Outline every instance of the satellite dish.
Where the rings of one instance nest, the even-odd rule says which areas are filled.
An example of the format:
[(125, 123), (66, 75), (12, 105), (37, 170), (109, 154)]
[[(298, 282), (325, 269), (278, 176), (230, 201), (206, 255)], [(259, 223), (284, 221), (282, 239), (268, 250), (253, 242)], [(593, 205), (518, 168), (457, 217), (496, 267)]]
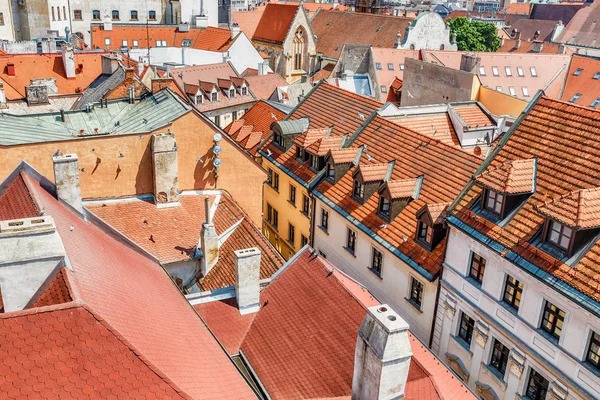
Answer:
[(218, 167), (222, 165), (222, 161), (217, 157), (213, 160), (213, 165), (216, 167)]
[(218, 142), (222, 139), (222, 135), (219, 133), (215, 133), (213, 136), (213, 140), (216, 142)]
[(222, 150), (220, 146), (218, 145), (214, 145), (213, 150), (214, 154), (220, 154)]

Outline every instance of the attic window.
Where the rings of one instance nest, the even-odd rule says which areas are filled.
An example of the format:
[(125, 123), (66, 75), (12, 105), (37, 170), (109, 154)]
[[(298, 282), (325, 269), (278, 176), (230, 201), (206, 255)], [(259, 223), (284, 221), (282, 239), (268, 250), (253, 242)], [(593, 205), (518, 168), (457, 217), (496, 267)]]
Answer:
[(584, 69), (579, 68), (572, 74), (575, 76), (579, 76), (583, 70)]
[(382, 70), (382, 66), (381, 63), (376, 63), (376, 69), (378, 70)]
[(98, 10), (93, 10), (92, 15), (92, 20), (99, 20), (101, 19), (100, 15), (100, 11)]
[(511, 96), (516, 96), (516, 89), (514, 87), (510, 86), (509, 88), (509, 92)]
[(547, 241), (552, 244), (564, 251), (568, 251), (570, 247), (571, 241), (574, 235), (572, 229), (556, 221), (551, 220), (547, 236)]
[(482, 66), (480, 66), (479, 69), (479, 74), (482, 76), (486, 76), (485, 68)]
[(535, 66), (531, 66), (530, 69), (530, 70), (532, 77), (537, 77), (538, 75), (537, 76), (537, 71)]
[(229, 98), (235, 98), (235, 90), (236, 89), (233, 88), (229, 89)]
[(186, 39), (182, 41), (182, 47), (191, 47), (192, 43), (192, 40)]
[(600, 105), (600, 98), (596, 98), (590, 105), (590, 107), (591, 107), (595, 108), (599, 103)]
[(379, 214), (389, 219), (390, 215), (391, 204), (390, 200), (386, 197), (384, 196), (380, 196), (379, 200), (378, 211)]
[(399, 64), (400, 70), (404, 70), (405, 68), (404, 64), (400, 64), (400, 66)]
[(431, 246), (432, 240), (432, 234), (433, 230), (432, 229), (425, 221), (419, 220), (418, 223), (417, 235), (417, 239), (427, 245)]
[(388, 70), (392, 71), (394, 70), (394, 66), (393, 63), (388, 63), (387, 66)]
[(528, 88), (526, 87), (522, 87), (522, 92), (524, 97), (529, 97), (529, 95)]
[(214, 102), (218, 101), (218, 93), (216, 92), (212, 92), (211, 95), (211, 102)]
[(385, 85), (381, 85), (380, 88), (381, 92), (383, 93), (387, 93), (387, 87)]
[(241, 95), (244, 96), (248, 94), (248, 88), (244, 86), (241, 89)]
[(505, 69), (506, 76), (511, 77), (512, 75), (512, 71), (510, 66), (506, 66)]
[(334, 181), (335, 177), (335, 169), (332, 163), (327, 163), (326, 178), (331, 181)]
[(499, 71), (497, 66), (493, 66), (492, 69), (493, 75), (495, 76), (499, 76)]
[(354, 180), (353, 189), (353, 197), (361, 201), (365, 200), (364, 199), (364, 185), (360, 180), (356, 179)]
[(579, 93), (575, 94), (569, 101), (569, 102), (574, 103), (583, 95)]
[(518, 68), (517, 66), (517, 72), (519, 77), (524, 77), (524, 72), (523, 68), (519, 66)]
[(502, 211), (504, 200), (504, 195), (493, 190), (489, 189), (486, 192), (486, 196), (484, 206), (484, 208), (500, 216), (502, 215)]
[(600, 72), (597, 72), (593, 77), (594, 80), (596, 80), (600, 79)]

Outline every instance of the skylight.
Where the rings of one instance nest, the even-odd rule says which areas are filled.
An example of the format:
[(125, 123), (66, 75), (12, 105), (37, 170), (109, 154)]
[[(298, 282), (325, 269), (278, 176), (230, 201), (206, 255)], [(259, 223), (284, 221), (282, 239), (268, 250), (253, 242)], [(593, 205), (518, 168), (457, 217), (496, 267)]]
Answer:
[(499, 72), (498, 67), (494, 66), (493, 65), (492, 70), (494, 76), (499, 76)]
[(597, 72), (593, 77), (594, 80), (596, 80), (600, 79), (600, 72)]
[(516, 96), (516, 91), (514, 87), (510, 86), (509, 89), (510, 95), (512, 96)]
[(506, 76), (512, 76), (512, 71), (510, 66), (506, 66), (505, 69)]
[(481, 66), (480, 68), (479, 66), (479, 72), (481, 76), (486, 76), (485, 68)]
[(591, 104), (590, 107), (594, 107), (595, 108), (599, 103), (600, 105), (600, 98), (596, 98)]
[(579, 76), (580, 74), (583, 70), (584, 69), (579, 68), (572, 74), (575, 76)]
[(524, 71), (522, 67), (517, 67), (518, 76), (523, 77), (524, 77)]
[(537, 76), (537, 71), (535, 67), (533, 66), (531, 66), (530, 69), (531, 74), (533, 77), (537, 77), (538, 75)]
[(382, 67), (381, 63), (376, 63), (376, 68), (377, 70), (381, 70), (382, 68)]
[(569, 102), (573, 103), (577, 101), (582, 95), (583, 94), (578, 93), (574, 95), (569, 101)]
[(526, 87), (522, 87), (522, 92), (524, 97), (529, 97), (529, 95), (528, 88)]

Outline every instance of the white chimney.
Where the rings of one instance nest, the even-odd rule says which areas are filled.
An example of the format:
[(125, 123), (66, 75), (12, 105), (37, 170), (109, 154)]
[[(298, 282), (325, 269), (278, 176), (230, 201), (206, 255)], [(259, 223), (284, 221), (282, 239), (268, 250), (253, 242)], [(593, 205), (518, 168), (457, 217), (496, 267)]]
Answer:
[(4, 88), (3, 83), (0, 83), (0, 109), (6, 108), (7, 106), (5, 89)]
[(260, 308), (260, 273), (261, 253), (258, 248), (250, 248), (248, 249), (234, 251), (235, 263), (235, 290), (238, 307), (241, 315), (257, 312)]
[(161, 208), (179, 205), (178, 178), (178, 164), (177, 155), (178, 151), (175, 137), (171, 132), (165, 133), (153, 134), (151, 143), (154, 181), (154, 197), (157, 207)]
[(409, 326), (404, 320), (387, 305), (381, 305), (368, 308), (368, 313), (358, 331), (358, 338), (356, 346), (352, 387), (352, 400), (359, 400), (367, 399), (372, 400), (385, 400), (400, 399), (404, 397), (412, 353), (408, 332)]
[(234, 39), (240, 32), (240, 27), (237, 23), (233, 23), (231, 27), (231, 39)]
[(258, 63), (258, 74), (259, 76), (266, 75), (267, 73), (267, 66), (266, 62), (260, 62), (262, 63)]
[(202, 275), (206, 276), (219, 260), (219, 253), (218, 236), (214, 225), (212, 222), (212, 217), (210, 209), (210, 201), (207, 196), (205, 199), (205, 221), (202, 225), (200, 241), (200, 247), (202, 251), (201, 270)]
[(78, 158), (76, 154), (60, 154), (52, 156), (54, 167), (54, 173), (57, 196), (59, 200), (69, 205), (81, 214), (83, 213), (82, 204), (80, 182), (79, 175)]
[(65, 73), (67, 78), (75, 78), (76, 76), (75, 63), (75, 59), (73, 47), (70, 45), (63, 45), (61, 49), (62, 53), (63, 67), (64, 65)]
[(207, 16), (198, 15), (193, 18), (195, 18), (194, 25), (199, 28), (207, 28), (209, 24), (209, 21)]
[(543, 41), (539, 40), (534, 40), (536, 41), (533, 41), (532, 51), (537, 53), (541, 53), (543, 50)]

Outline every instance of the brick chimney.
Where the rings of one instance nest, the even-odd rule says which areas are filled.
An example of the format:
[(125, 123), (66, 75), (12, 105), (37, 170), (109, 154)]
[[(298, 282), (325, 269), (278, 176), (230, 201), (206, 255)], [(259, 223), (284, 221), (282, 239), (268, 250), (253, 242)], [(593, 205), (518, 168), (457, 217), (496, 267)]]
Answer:
[(65, 74), (68, 79), (72, 79), (76, 77), (75, 58), (73, 47), (70, 45), (63, 45), (61, 49), (63, 65), (65, 70)]
[(57, 196), (59, 200), (67, 204), (82, 215), (83, 213), (79, 173), (78, 158), (76, 154), (59, 154), (53, 156), (54, 173)]
[(562, 43), (560, 44), (558, 44), (557, 54), (565, 54), (566, 52), (566, 45)]
[(479, 72), (479, 68), (481, 60), (480, 56), (476, 54), (468, 53), (463, 53), (461, 59), (460, 70), (477, 74)]
[(352, 400), (368, 399), (373, 400), (383, 400), (400, 399), (404, 397), (412, 353), (408, 332), (409, 326), (404, 320), (387, 305), (381, 305), (368, 308), (368, 312), (358, 331), (358, 336), (355, 355), (352, 388)]
[[(219, 253), (218, 236), (214, 225), (212, 222), (212, 217), (210, 209), (210, 201), (207, 196), (205, 199), (205, 221), (202, 225), (200, 241), (200, 247), (202, 251), (201, 270), (202, 275), (206, 276), (219, 260)], [(237, 289), (236, 291), (236, 297), (237, 295)]]
[(250, 248), (248, 249), (234, 251), (235, 263), (235, 290), (238, 307), (241, 315), (257, 312), (260, 308), (260, 275), (261, 253), (258, 248)]
[(151, 143), (154, 183), (154, 197), (157, 207), (161, 208), (179, 205), (178, 180), (178, 161), (177, 159), (178, 151), (175, 137), (171, 132), (165, 133), (153, 134)]
[(537, 53), (541, 53), (543, 49), (543, 41), (539, 40), (535, 40), (534, 42), (533, 40), (532, 51)]
[(119, 65), (117, 57), (110, 55), (102, 55), (101, 59), (102, 61), (102, 74), (107, 75), (111, 75), (118, 69)]

